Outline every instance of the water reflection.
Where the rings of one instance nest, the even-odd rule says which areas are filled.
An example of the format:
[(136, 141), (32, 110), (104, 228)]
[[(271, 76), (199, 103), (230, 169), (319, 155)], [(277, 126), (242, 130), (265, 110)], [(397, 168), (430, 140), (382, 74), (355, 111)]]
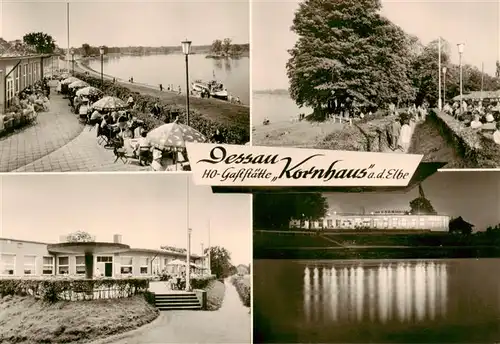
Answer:
[(448, 278), (447, 263), (424, 262), (412, 263), (402, 262), (394, 264), (382, 264), (375, 266), (351, 265), (353, 266), (313, 267), (307, 266), (304, 271), (303, 289), (304, 303), (304, 312), (306, 321), (323, 322), (361, 322), (368, 318), (371, 322), (377, 321), (383, 323), (390, 321), (406, 322), (430, 320), (445, 316), (447, 312)]

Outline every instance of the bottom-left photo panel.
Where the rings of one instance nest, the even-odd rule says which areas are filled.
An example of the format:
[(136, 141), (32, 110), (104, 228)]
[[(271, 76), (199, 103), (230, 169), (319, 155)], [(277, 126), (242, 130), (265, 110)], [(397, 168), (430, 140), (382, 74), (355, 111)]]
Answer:
[(251, 195), (239, 194), (214, 194), (210, 187), (194, 185), (190, 173), (162, 174), (0, 175), (0, 343), (85, 343), (142, 344), (165, 343), (251, 343), (251, 272), (252, 268)]

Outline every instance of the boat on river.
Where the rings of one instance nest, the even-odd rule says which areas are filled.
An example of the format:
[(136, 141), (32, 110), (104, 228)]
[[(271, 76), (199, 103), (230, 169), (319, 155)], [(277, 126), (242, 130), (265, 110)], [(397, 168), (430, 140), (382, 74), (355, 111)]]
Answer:
[(217, 99), (228, 100), (229, 95), (228, 91), (224, 87), (224, 85), (216, 80), (212, 80), (208, 82), (204, 82), (200, 80), (196, 80), (191, 86), (192, 92), (198, 94), (202, 97), (212, 97)]

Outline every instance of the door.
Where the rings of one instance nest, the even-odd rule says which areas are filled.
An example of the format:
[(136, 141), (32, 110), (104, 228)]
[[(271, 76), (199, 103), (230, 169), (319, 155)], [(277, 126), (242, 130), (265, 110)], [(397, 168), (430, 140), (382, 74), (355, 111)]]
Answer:
[(113, 268), (112, 263), (108, 262), (109, 263), (105, 263), (105, 277), (112, 277), (113, 273)]

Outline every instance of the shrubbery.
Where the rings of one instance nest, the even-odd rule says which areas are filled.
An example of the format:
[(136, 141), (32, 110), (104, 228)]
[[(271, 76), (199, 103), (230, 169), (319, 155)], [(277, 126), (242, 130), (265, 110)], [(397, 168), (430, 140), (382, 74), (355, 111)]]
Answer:
[(194, 289), (206, 289), (210, 283), (210, 282), (215, 280), (215, 276), (211, 275), (213, 276), (200, 277), (192, 278), (190, 281), (191, 287)]
[[(186, 111), (184, 105), (170, 104), (166, 104), (159, 98), (148, 95), (144, 95), (137, 92), (133, 92), (127, 87), (105, 80), (102, 85), (100, 79), (90, 76), (82, 74), (77, 74), (77, 77), (91, 85), (100, 89), (107, 95), (117, 97), (125, 101), (132, 93), (135, 103), (135, 108), (138, 112), (133, 115), (144, 121), (147, 131), (169, 122), (178, 117), (180, 123), (186, 123)], [(237, 126), (231, 126), (222, 124), (206, 118), (196, 110), (190, 109), (189, 125), (204, 135), (208, 140), (219, 130), (225, 139), (225, 144), (244, 144), (249, 141), (249, 128), (244, 128)], [(162, 117), (157, 119), (150, 116), (149, 113), (155, 103), (159, 105), (162, 110)]]
[(113, 289), (116, 293), (115, 298), (122, 298), (146, 292), (149, 287), (149, 280), (145, 279), (104, 279), (100, 280), (80, 279), (0, 279), (0, 295), (3, 297), (9, 295), (18, 295), (23, 296), (30, 295), (49, 302), (56, 302), (62, 300), (72, 301), (75, 295), (86, 295), (83, 299), (87, 300), (101, 297), (95, 295), (96, 289)]
[(231, 281), (232, 283), (235, 287), (237, 291), (244, 306), (249, 307), (251, 306), (251, 289), (249, 277), (239, 276), (236, 275), (231, 277)]

